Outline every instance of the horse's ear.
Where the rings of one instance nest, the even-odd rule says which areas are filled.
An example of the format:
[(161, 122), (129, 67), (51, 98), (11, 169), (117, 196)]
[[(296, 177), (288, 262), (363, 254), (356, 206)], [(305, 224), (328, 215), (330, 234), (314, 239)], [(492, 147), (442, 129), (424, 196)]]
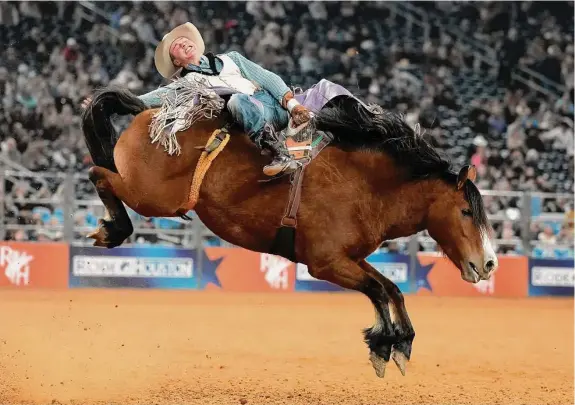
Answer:
[(457, 189), (460, 190), (463, 186), (464, 185), (466, 180), (469, 180), (473, 182), (475, 181), (477, 174), (477, 173), (476, 169), (474, 165), (465, 165), (460, 171), (458, 175), (457, 182)]

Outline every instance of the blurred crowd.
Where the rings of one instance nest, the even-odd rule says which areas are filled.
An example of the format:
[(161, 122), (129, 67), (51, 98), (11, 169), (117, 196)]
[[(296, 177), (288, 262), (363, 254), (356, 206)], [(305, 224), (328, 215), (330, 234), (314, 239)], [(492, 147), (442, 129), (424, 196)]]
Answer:
[(427, 12), (439, 17), (443, 23), (457, 27), (464, 34), (488, 45), (496, 51), (501, 63), (498, 77), (506, 82), (510, 81), (512, 67), (517, 66), (527, 67), (557, 83), (563, 83), (569, 88), (573, 88), (573, 3), (564, 1), (541, 2), (420, 2), (415, 4)]
[[(198, 26), (204, 38), (207, 50), (215, 53), (236, 50), (283, 77), (288, 85), (306, 88), (323, 77), (343, 85), (363, 99), (403, 113), (411, 124), (421, 123), (429, 140), (460, 165), (470, 161), (478, 167), (478, 184), (482, 189), (573, 193), (573, 2), (425, 2), (411, 3), (438, 20), (424, 36), (424, 28), (396, 16), (384, 2), (113, 2), (91, 2), (96, 11), (90, 11), (78, 2), (0, 2), (0, 39), (5, 46), (0, 49), (0, 157), (16, 168), (22, 167), (37, 172), (84, 173), (90, 161), (79, 126), (80, 102), (99, 86), (115, 83), (141, 94), (163, 84), (153, 65), (153, 44), (172, 28), (189, 20)], [(12, 223), (49, 225), (62, 223), (61, 212), (46, 204), (18, 203), (18, 199), (36, 198), (55, 199), (62, 193), (62, 186), (53, 181), (6, 181), (6, 211)], [(572, 199), (532, 199), (532, 211), (544, 219), (549, 213), (566, 219), (532, 223), (531, 237), (543, 244), (573, 244)], [(522, 200), (516, 197), (487, 196), (486, 203), (489, 213), (502, 219), (495, 222), (497, 237), (508, 242), (500, 244), (501, 251), (520, 252)], [(564, 91), (555, 98), (539, 93), (512, 79), (512, 71), (518, 66), (526, 66), (559, 85)], [(499, 66), (490, 66), (471, 48), (441, 28), (443, 23), (489, 46), (498, 54)], [(18, 231), (6, 235), (14, 239), (59, 238), (62, 232)], [(76, 225), (92, 226), (96, 217), (90, 208), (78, 208)], [(77, 199), (93, 198), (92, 187), (84, 182), (76, 188)], [(144, 228), (168, 226), (144, 219)], [(156, 242), (156, 236), (141, 236), (141, 242)]]

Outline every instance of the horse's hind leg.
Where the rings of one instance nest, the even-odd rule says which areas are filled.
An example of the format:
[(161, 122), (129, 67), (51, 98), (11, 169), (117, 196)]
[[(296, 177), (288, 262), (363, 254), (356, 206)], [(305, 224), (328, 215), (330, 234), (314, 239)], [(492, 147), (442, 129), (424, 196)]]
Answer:
[(390, 310), (391, 318), (397, 338), (397, 342), (393, 344), (392, 353), (392, 358), (404, 376), (406, 363), (410, 358), (415, 332), (408, 315), (405, 305), (403, 295), (399, 289), (394, 283), (379, 272), (363, 259), (359, 264), (362, 268), (383, 286), (390, 299)]
[(365, 341), (370, 349), (370, 359), (378, 377), (384, 377), (386, 367), (391, 355), (392, 347), (396, 342), (396, 338), (389, 309), (389, 298), (382, 285), (355, 262), (348, 258), (343, 258), (320, 265), (312, 263), (308, 265), (309, 272), (313, 277), (336, 284), (344, 288), (359, 291), (366, 295), (375, 307), (376, 321), (372, 327), (364, 330)]
[(99, 226), (97, 230), (88, 235), (88, 237), (95, 239), (94, 246), (112, 248), (120, 245), (133, 233), (133, 226), (126, 210), (122, 202), (119, 197), (126, 194), (125, 186), (120, 176), (116, 173), (104, 168), (96, 166), (91, 168), (89, 172), (89, 176), (90, 180), (94, 185), (99, 196), (106, 208), (107, 214), (105, 218), (99, 220)]

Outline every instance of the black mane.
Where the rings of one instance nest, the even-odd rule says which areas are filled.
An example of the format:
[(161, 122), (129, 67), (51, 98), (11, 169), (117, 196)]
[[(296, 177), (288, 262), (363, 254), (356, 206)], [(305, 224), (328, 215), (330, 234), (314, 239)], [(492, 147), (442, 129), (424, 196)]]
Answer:
[(451, 162), (440, 154), (423, 138), (422, 134), (414, 130), (404, 121), (400, 115), (375, 105), (369, 110), (356, 101), (348, 97), (340, 97), (333, 100), (318, 113), (315, 120), (318, 128), (328, 130), (333, 133), (335, 138), (332, 144), (344, 149), (359, 150), (369, 150), (377, 152), (384, 152), (390, 155), (400, 164), (407, 168), (411, 177), (417, 179), (440, 175), (450, 171), (451, 167)]
[[(353, 99), (345, 96), (333, 99), (316, 115), (315, 122), (318, 129), (323, 130), (329, 130), (334, 136), (333, 145), (343, 149), (362, 150), (387, 153), (399, 164), (406, 168), (411, 179), (415, 180), (434, 177), (440, 178), (455, 186), (457, 182), (457, 173), (453, 171), (450, 160), (443, 156), (425, 140), (419, 130), (415, 130), (408, 125), (399, 114), (385, 110), (376, 105), (372, 105), (369, 110)], [(475, 226), (486, 230), (490, 229), (480, 192), (472, 181), (467, 180), (463, 186), (464, 196), (470, 205)]]

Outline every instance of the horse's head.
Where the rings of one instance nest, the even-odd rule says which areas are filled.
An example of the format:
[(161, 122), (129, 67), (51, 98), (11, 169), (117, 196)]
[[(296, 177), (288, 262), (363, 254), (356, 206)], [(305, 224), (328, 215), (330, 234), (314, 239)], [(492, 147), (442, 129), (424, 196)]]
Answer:
[(492, 229), (487, 219), (481, 194), (473, 182), (476, 176), (476, 170), (474, 166), (465, 166), (460, 171), (457, 177), (455, 185), (450, 185), (447, 192), (437, 199), (430, 208), (427, 227), (431, 237), (436, 240), (445, 253), (461, 271), (462, 278), (466, 281), (475, 283), (481, 280), (488, 280), (499, 264), (491, 240)]

